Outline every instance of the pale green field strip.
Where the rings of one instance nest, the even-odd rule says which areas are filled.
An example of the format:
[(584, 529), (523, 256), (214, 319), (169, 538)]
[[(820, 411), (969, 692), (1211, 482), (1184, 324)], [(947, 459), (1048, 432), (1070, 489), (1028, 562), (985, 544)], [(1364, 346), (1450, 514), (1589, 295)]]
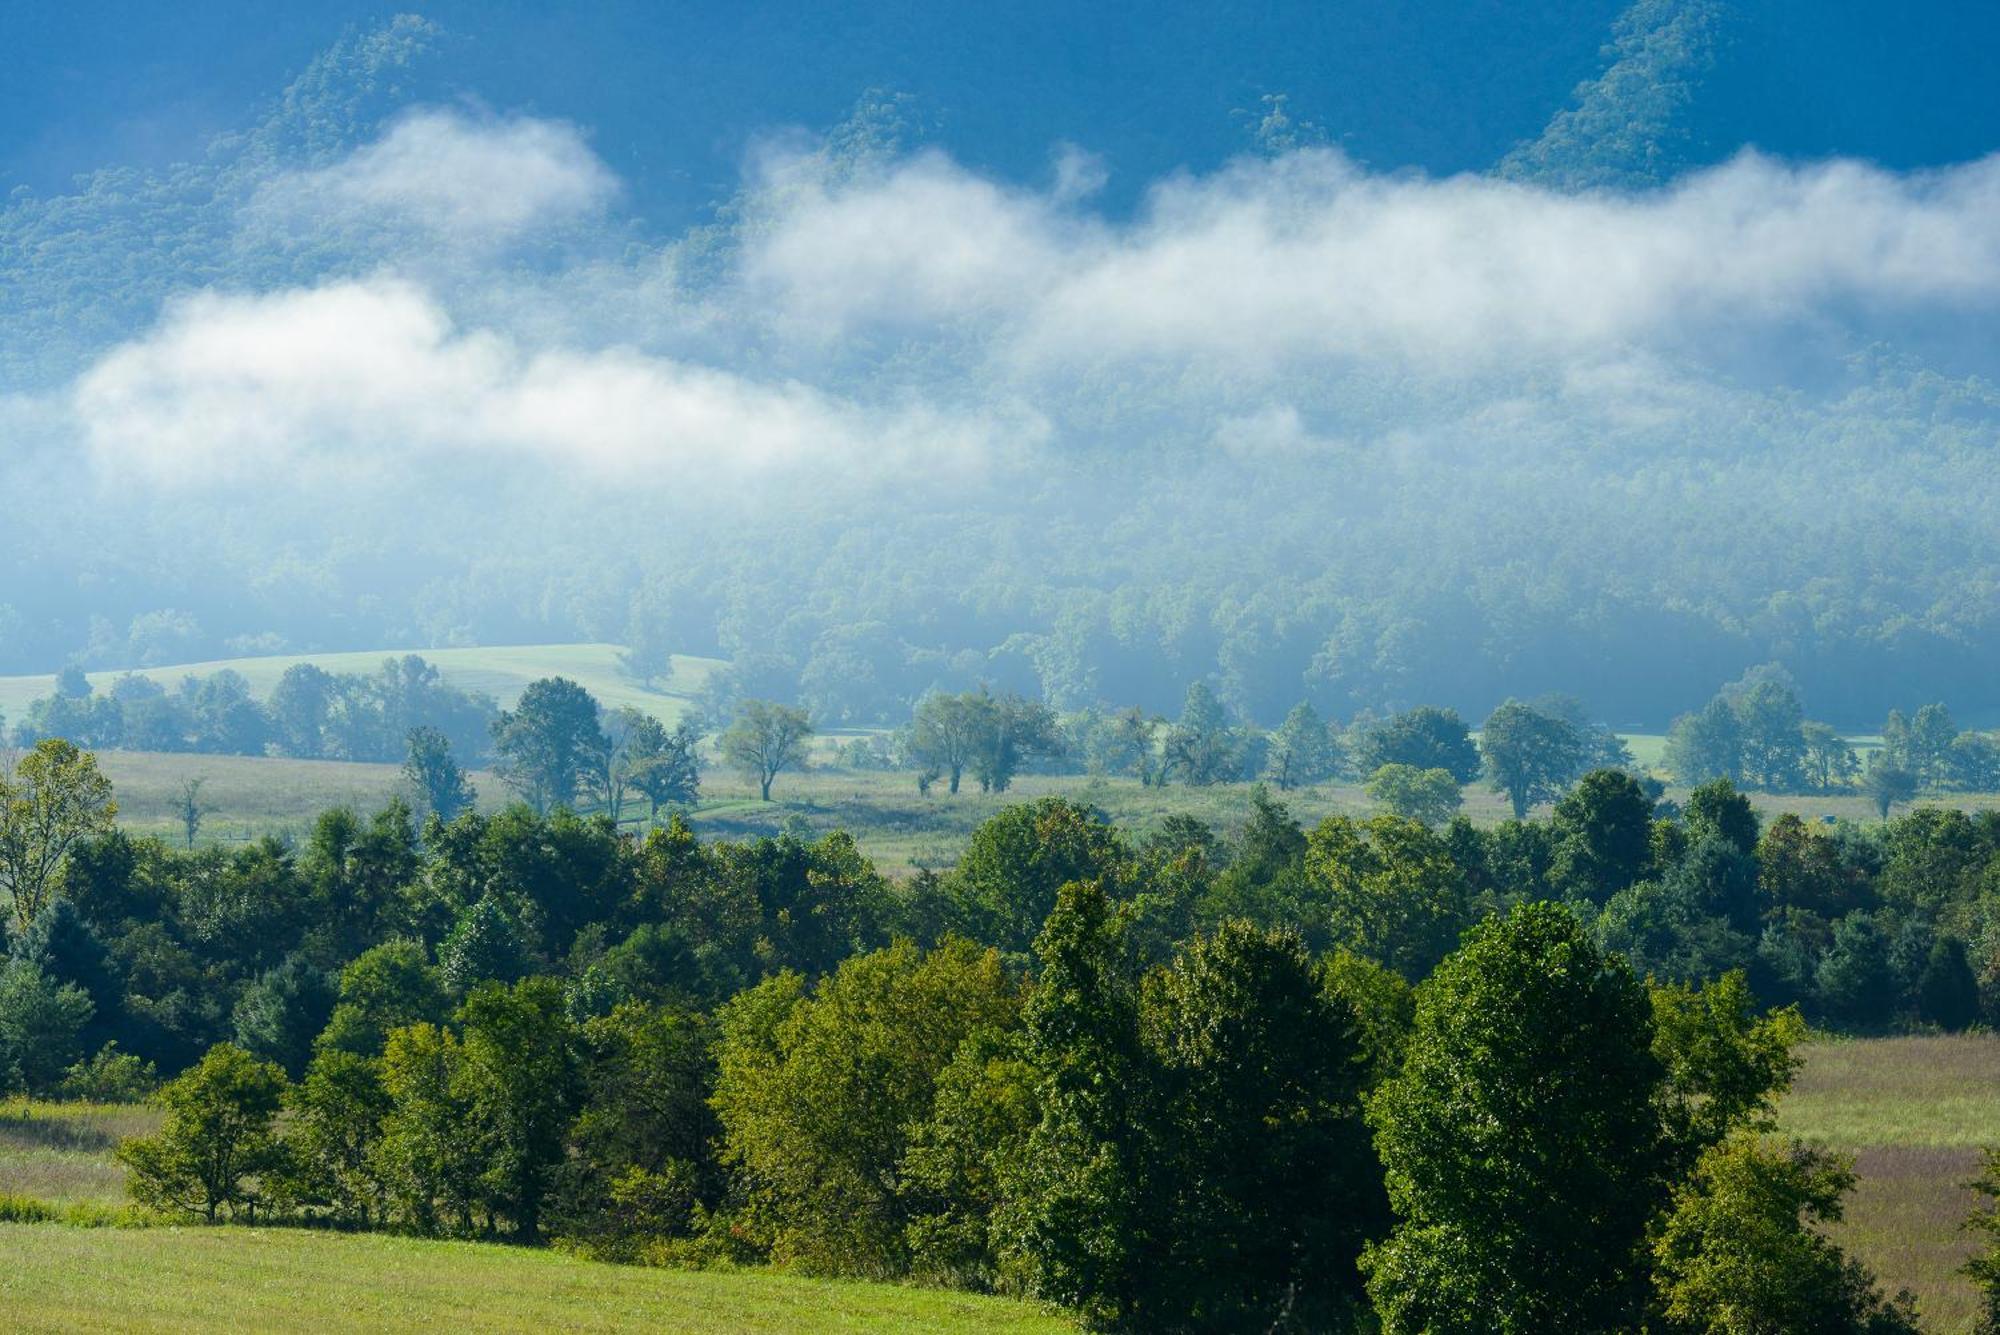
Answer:
[[(671, 674), (654, 690), (626, 675), (620, 664), (621, 648), (604, 644), (392, 649), (250, 657), (134, 669), (171, 689), (187, 675), (203, 676), (226, 668), (242, 674), (256, 697), (265, 698), (289, 666), (307, 662), (334, 673), (373, 674), (386, 658), (416, 653), (438, 668), (445, 682), (462, 689), (489, 694), (507, 708), (531, 681), (556, 674), (578, 681), (608, 708), (632, 706), (674, 722), (713, 670), (721, 665), (718, 660), (676, 655)], [(11, 723), (23, 719), (32, 700), (52, 693), (54, 675), (0, 677), (0, 710)], [(88, 673), (92, 686), (105, 691), (123, 672), (115, 670)]]
[(1023, 1303), (943, 1291), (807, 1279), (768, 1271), (689, 1272), (608, 1265), (541, 1250), (294, 1229), (218, 1228), (83, 1229), (47, 1225), (0, 1225), (0, 1322), (13, 1331), (501, 1331), (671, 1331), (699, 1335), (806, 1335), (810, 1332), (994, 1332), (1033, 1335), (1073, 1330), (1070, 1324)]

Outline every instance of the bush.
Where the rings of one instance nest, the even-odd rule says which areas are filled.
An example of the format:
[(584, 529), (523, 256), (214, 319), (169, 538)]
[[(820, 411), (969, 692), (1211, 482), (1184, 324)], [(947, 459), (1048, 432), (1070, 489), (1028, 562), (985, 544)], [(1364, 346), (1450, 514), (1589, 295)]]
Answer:
[(134, 1054), (118, 1052), (116, 1042), (109, 1042), (96, 1055), (70, 1066), (60, 1086), (61, 1097), (72, 1100), (107, 1103), (137, 1102), (152, 1096), (159, 1088), (159, 1079), (153, 1063), (144, 1061)]

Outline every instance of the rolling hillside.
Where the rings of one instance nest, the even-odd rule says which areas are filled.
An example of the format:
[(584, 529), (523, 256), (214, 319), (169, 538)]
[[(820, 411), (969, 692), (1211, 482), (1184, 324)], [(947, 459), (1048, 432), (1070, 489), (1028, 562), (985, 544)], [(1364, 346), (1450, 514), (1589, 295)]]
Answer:
[[(372, 673), (388, 657), (415, 652), (436, 666), (450, 685), (491, 695), (504, 707), (510, 706), (527, 684), (536, 679), (557, 674), (578, 681), (609, 709), (631, 705), (673, 723), (720, 661), (675, 655), (672, 674), (655, 688), (639, 683), (621, 669), (619, 646), (604, 644), (565, 644), (423, 649), (393, 649), (238, 658), (133, 669), (170, 687), (189, 674), (204, 675), (226, 668), (241, 673), (259, 699), (264, 698), (289, 666), (307, 662), (336, 673)], [(0, 712), (11, 722), (23, 718), (30, 702), (53, 691), (53, 675), (0, 677)], [(105, 689), (123, 673), (114, 670), (89, 673), (94, 688)]]

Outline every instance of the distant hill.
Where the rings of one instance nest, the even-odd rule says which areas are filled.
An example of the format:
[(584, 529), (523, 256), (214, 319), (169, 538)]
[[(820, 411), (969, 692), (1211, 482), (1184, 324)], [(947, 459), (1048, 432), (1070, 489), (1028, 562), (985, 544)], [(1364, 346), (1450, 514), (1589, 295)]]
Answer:
[[(257, 697), (265, 698), (288, 667), (308, 662), (335, 673), (371, 673), (387, 658), (414, 652), (436, 666), (449, 685), (490, 695), (504, 707), (510, 707), (529, 683), (541, 677), (565, 676), (583, 685), (607, 708), (633, 706), (671, 723), (679, 718), (720, 660), (674, 655), (672, 675), (652, 688), (627, 675), (620, 664), (621, 647), (608, 644), (558, 644), (429, 649), (397, 649), (250, 657), (131, 669), (170, 687), (188, 675), (204, 676), (226, 668), (242, 674)], [(55, 685), (53, 675), (0, 677), (0, 710), (10, 723), (22, 719), (31, 701), (49, 694)], [(124, 672), (115, 670), (89, 673), (93, 687), (103, 691)]]

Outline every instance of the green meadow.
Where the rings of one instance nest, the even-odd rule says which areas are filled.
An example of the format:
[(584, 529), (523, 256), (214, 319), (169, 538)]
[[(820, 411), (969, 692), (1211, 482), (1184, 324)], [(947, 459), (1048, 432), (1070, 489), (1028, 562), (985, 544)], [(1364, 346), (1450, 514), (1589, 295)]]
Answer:
[(169, 1332), (245, 1329), (280, 1332), (371, 1331), (671, 1331), (699, 1335), (806, 1335), (818, 1332), (954, 1332), (1035, 1335), (1075, 1329), (1066, 1322), (1023, 1303), (938, 1290), (811, 1279), (762, 1271), (692, 1272), (612, 1266), (542, 1250), (312, 1230), (244, 1227), (122, 1229), (0, 1224), (0, 1305), (8, 1330), (34, 1332), (101, 1330)]
[[(1240, 825), (1249, 812), (1253, 784), (1147, 787), (1130, 778), (1023, 774), (1005, 794), (980, 794), (970, 783), (955, 797), (936, 787), (925, 797), (907, 772), (850, 771), (829, 766), (823, 745), (809, 770), (781, 775), (769, 804), (759, 800), (755, 787), (726, 770), (712, 769), (703, 775), (702, 800), (689, 814), (695, 829), (713, 837), (740, 838), (792, 829), (849, 831), (886, 874), (953, 863), (975, 826), (1009, 804), (1057, 793), (1096, 806), (1128, 832), (1141, 837), (1171, 814), (1193, 815), (1226, 834)], [(375, 809), (403, 791), (399, 766), (282, 758), (108, 751), (98, 759), (115, 786), (122, 824), (137, 832), (179, 837), (178, 797), (186, 778), (202, 778), (203, 842), (238, 843), (268, 834), (297, 838), (327, 806)], [(1789, 811), (1815, 822), (1830, 817), (1872, 823), (1876, 812), (1861, 795), (1752, 795), (1751, 799), (1767, 820)], [(1310, 824), (1329, 814), (1366, 815), (1374, 805), (1360, 786), (1340, 783), (1279, 794), (1295, 816)], [(1509, 816), (1507, 803), (1482, 783), (1464, 789), (1464, 813), (1479, 825), (1495, 824)], [(473, 774), (484, 810), (504, 805), (510, 794), (496, 775)], [(2000, 794), (1952, 794), (1948, 804), (1974, 810), (2000, 806)], [(626, 828), (638, 828), (646, 811), (643, 802), (625, 808)]]
[[(410, 1329), (440, 1321), (497, 1330), (664, 1328), (691, 1331), (1058, 1331), (1071, 1327), (1021, 1304), (905, 1287), (823, 1282), (767, 1271), (693, 1273), (615, 1267), (528, 1249), (304, 1230), (251, 1228), (85, 1228), (0, 1224), (0, 1242), (11, 1262), (0, 1270), (0, 1293), (10, 1329), (190, 1330), (224, 1324), (271, 1329)], [(1815, 1041), (1780, 1112), (1782, 1129), (1854, 1157), (1860, 1180), (1833, 1235), (1893, 1288), (1915, 1293), (1928, 1330), (1970, 1332), (1977, 1314), (1976, 1295), (1956, 1270), (1971, 1250), (1960, 1223), (1975, 1201), (1962, 1185), (1975, 1171), (1979, 1147), (2000, 1137), (2000, 1036), (1968, 1036)], [(142, 1106), (14, 1102), (0, 1105), (0, 1202), (24, 1197), (107, 1216), (123, 1202), (123, 1179), (111, 1153), (122, 1137), (152, 1130), (158, 1115)]]
[[(670, 674), (652, 686), (636, 680), (621, 667), (622, 648), (607, 644), (546, 645), (396, 649), (248, 657), (135, 669), (137, 673), (171, 688), (187, 675), (203, 676), (226, 669), (242, 674), (256, 697), (263, 700), (290, 666), (308, 662), (334, 673), (371, 674), (379, 668), (384, 659), (414, 652), (436, 666), (444, 680), (453, 687), (491, 695), (504, 707), (510, 706), (529, 683), (544, 676), (567, 676), (587, 688), (607, 709), (630, 705), (674, 723), (711, 672), (721, 665), (718, 660), (675, 655)], [(13, 722), (24, 717), (30, 702), (53, 691), (54, 675), (0, 677), (0, 713)], [(94, 688), (105, 690), (124, 672), (104, 671), (87, 674)]]
[(1860, 1181), (1832, 1235), (1882, 1277), (1888, 1289), (1907, 1288), (1916, 1295), (1927, 1330), (1972, 1332), (1979, 1312), (1976, 1293), (1956, 1270), (1973, 1251), (1975, 1242), (1959, 1227), (1978, 1199), (1963, 1186), (1976, 1172), (1981, 1145), (2000, 1143), (2000, 1038), (1989, 1034), (1819, 1041), (1805, 1049), (1805, 1065), (1781, 1108), (1782, 1129), (1852, 1156)]

